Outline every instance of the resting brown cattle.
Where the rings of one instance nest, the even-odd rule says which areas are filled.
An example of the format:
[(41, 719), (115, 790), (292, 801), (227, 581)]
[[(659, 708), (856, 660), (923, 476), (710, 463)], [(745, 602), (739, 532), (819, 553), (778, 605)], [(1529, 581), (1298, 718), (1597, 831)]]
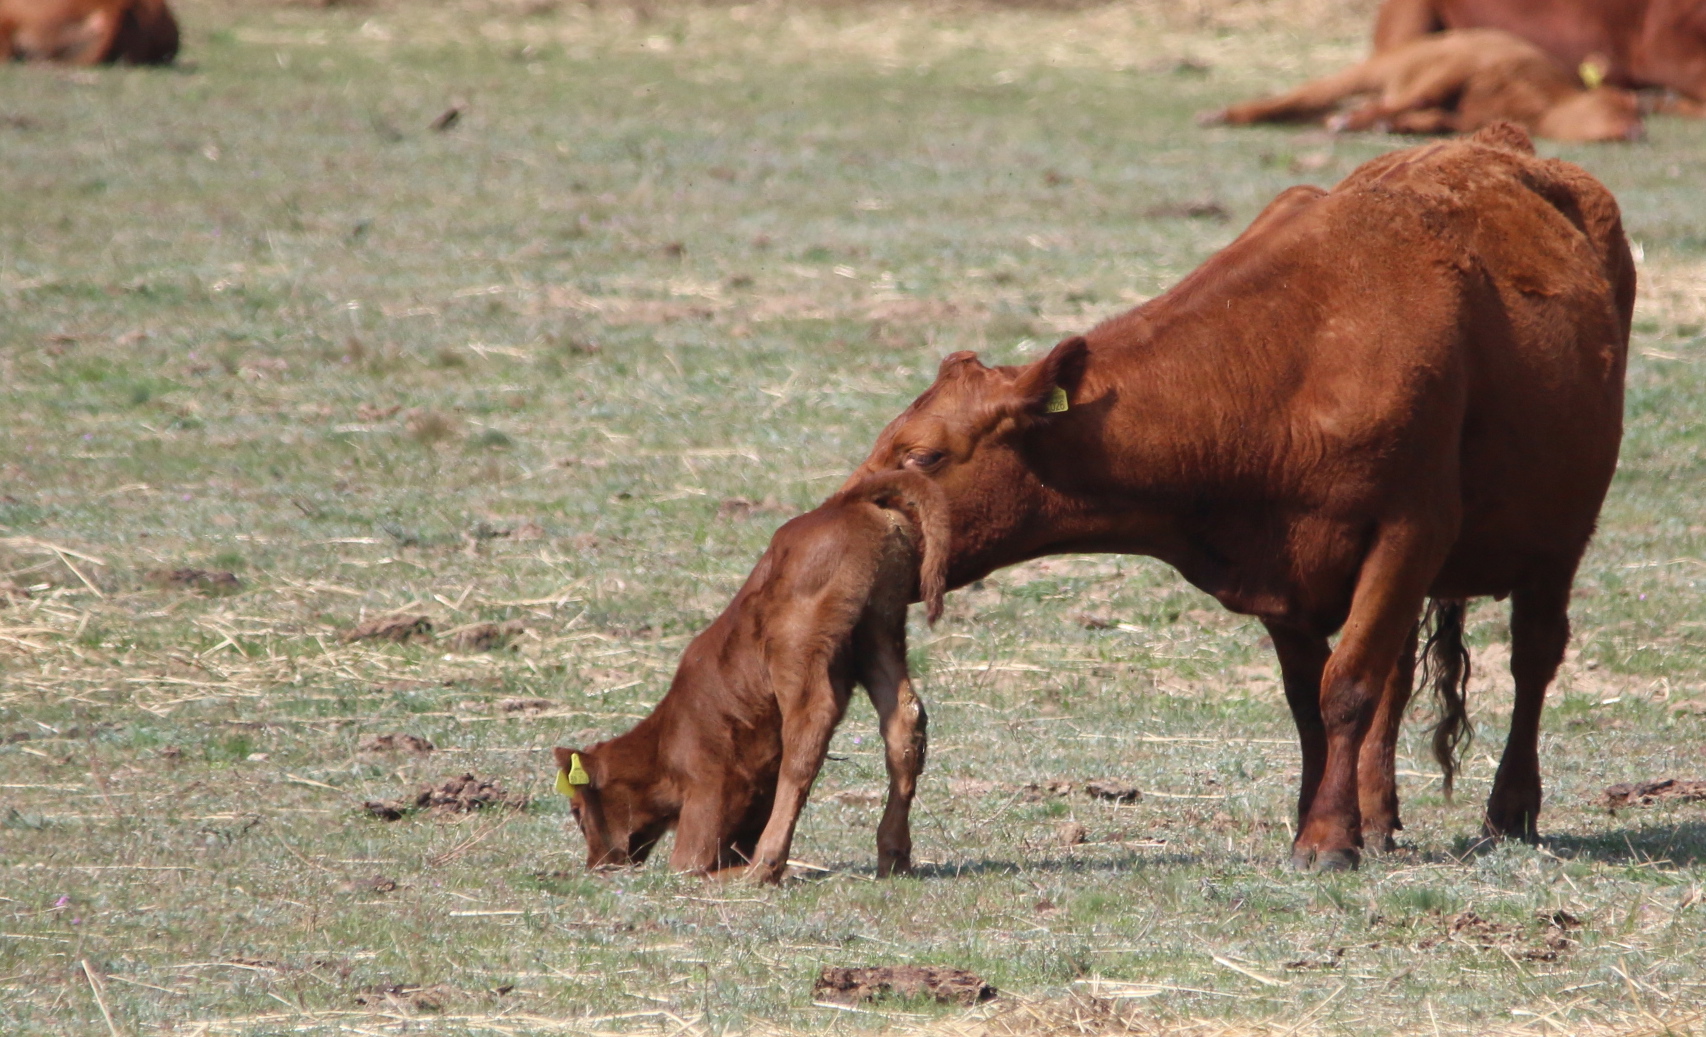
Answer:
[(175, 59), (179, 45), (179, 27), (165, 0), (0, 0), (0, 60), (41, 60), (83, 65), (119, 62), (138, 64), (167, 64)]
[[(1385, 0), (1379, 12), (1374, 37), (1375, 53), (1385, 53), (1426, 34), (1446, 29), (1500, 28), (1532, 42), (1572, 69), (1588, 62), (1603, 63), (1607, 82), (1626, 87), (1668, 87), (1697, 102), (1706, 102), (1706, 0)], [(1692, 113), (1702, 114), (1697, 104)]]
[(1411, 688), (1419, 612), (1431, 596), (1441, 622), (1428, 654), (1451, 707), (1435, 742), (1446, 764), (1461, 729), (1462, 599), (1511, 596), (1511, 665), (1517, 690), (1513, 723), (1484, 817), (1490, 834), (1533, 836), (1541, 798), (1536, 743), (1543, 696), (1566, 647), (1570, 588), (1616, 463), (1635, 274), (1614, 198), (1578, 166), (1537, 159), (1520, 129), (1500, 123), (1473, 136), (1388, 154), (1361, 166), (1330, 192), (1299, 186), (1282, 193), (1236, 241), (1162, 296), (1064, 343), (1028, 366), (987, 368), (970, 352), (947, 357), (934, 384), (886, 428), (853, 479), (906, 468), (928, 475), (946, 491), (951, 517), (950, 587), (1028, 558), (1070, 551), (1154, 555), (1233, 611), (1261, 618), (1273, 640), (1304, 757), (1293, 863), (1320, 869), (1355, 867), (1365, 840), (1383, 847), (1400, 824), (1394, 778), (1394, 736)]
[[(1637, 97), (1629, 90), (1603, 85), (1588, 90), (1573, 69), (1566, 69), (1533, 44), (1497, 29), (1453, 30), (1416, 39), (1335, 74), (1318, 79), (1278, 96), (1234, 105), (1204, 120), (1234, 124), (1326, 120), (1331, 129), (1356, 131), (1379, 128), (1408, 133), (1470, 132), (1496, 121), (1510, 120), (1539, 136), (1568, 141), (1610, 141), (1639, 139), (1642, 127)], [(1351, 96), (1378, 95), (1349, 111), (1334, 115), (1335, 107)]]
[(780, 881), (797, 820), (855, 683), (864, 685), (879, 715), (890, 782), (885, 812), (878, 830), (878, 875), (911, 870), (909, 809), (926, 750), (926, 716), (907, 675), (905, 623), (908, 603), (922, 595), (931, 621), (940, 613), (947, 519), (939, 488), (914, 473), (885, 473), (841, 491), (824, 505), (783, 525), (728, 609), (688, 646), (668, 693), (649, 716), (627, 734), (583, 750), (556, 748), (560, 788), (568, 791), (588, 848), (588, 866), (642, 863), (665, 831), (677, 827), (671, 867), (701, 873), (748, 866), (747, 875), (759, 881)]

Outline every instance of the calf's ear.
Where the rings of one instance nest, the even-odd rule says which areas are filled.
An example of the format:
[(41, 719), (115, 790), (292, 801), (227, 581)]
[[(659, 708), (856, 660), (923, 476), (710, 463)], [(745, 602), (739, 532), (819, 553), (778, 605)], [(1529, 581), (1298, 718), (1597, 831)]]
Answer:
[(1031, 415), (1058, 413), (1070, 409), (1072, 390), (1076, 389), (1081, 378), (1087, 354), (1087, 341), (1081, 336), (1074, 336), (1061, 342), (1045, 357), (1021, 370), (1014, 387), (1020, 410)]
[(937, 379), (941, 380), (956, 374), (963, 365), (970, 365), (981, 370), (985, 367), (979, 359), (978, 354), (972, 351), (962, 350), (950, 354), (941, 361), (938, 371)]
[(557, 790), (565, 795), (571, 795), (575, 787), (587, 787), (592, 784), (584, 763), (590, 758), (582, 751), (561, 747), (554, 747), (553, 754), (558, 770), (556, 785)]

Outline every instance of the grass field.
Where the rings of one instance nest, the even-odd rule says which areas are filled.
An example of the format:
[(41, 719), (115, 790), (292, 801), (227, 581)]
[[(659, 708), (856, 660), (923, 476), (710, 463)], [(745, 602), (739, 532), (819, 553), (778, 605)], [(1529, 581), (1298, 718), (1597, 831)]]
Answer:
[[(169, 71), (0, 68), (0, 908), (0, 1034), (853, 1031), (1307, 1033), (1698, 1032), (1706, 1002), (1706, 804), (1597, 805), (1612, 782), (1706, 777), (1706, 429), (1706, 124), (1658, 118), (1642, 146), (1542, 149), (1582, 163), (1615, 190), (1643, 258), (1623, 464), (1578, 587), (1575, 640), (1545, 724), (1546, 843), (1472, 851), (1509, 700), (1503, 606), (1473, 612), (1477, 738), (1455, 806), (1443, 803), (1417, 714), (1399, 762), (1408, 828), (1401, 851), (1348, 876), (1304, 877), (1284, 868), (1298, 755), (1262, 634), (1146, 559), (1060, 557), (1005, 571), (950, 598), (948, 619), (913, 640), (934, 739), (915, 820), (921, 875), (873, 881), (880, 764), (869, 706), (854, 704), (794, 847), (816, 876), (773, 889), (709, 885), (652, 868), (589, 876), (547, 750), (623, 731), (659, 697), (682, 647), (727, 601), (783, 515), (822, 500), (951, 349), (1015, 361), (1161, 290), (1222, 246), (1283, 186), (1336, 179), (1400, 139), (1195, 128), (1192, 114), (1346, 61), (1360, 50), (1367, 8), (1277, 1), (1043, 10), (906, 6), (231, 5), (186, 0), (184, 66)], [(911, 963), (968, 967), (1004, 993), (976, 1011), (905, 1002), (849, 1011), (812, 1003), (821, 966)], [(526, 810), (380, 822), (361, 810), (468, 771), (533, 797)], [(339, 640), (358, 621), (397, 611), (429, 616), (440, 634), (477, 622), (519, 622), (509, 648)], [(1098, 777), (1142, 787), (1130, 806), (1047, 789)], [(392, 732), (430, 739), (432, 754), (362, 750), (363, 739)]]

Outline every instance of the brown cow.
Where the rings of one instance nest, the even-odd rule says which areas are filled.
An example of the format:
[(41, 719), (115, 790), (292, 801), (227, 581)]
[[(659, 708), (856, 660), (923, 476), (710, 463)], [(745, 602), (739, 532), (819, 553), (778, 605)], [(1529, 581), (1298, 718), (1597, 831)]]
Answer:
[(0, 0), (0, 60), (41, 60), (83, 65), (121, 62), (135, 64), (169, 64), (175, 59), (179, 46), (179, 27), (165, 0)]
[(1706, 112), (1699, 103), (1706, 102), (1706, 0), (1385, 0), (1379, 12), (1374, 35), (1375, 53), (1385, 53), (1426, 34), (1446, 29), (1501, 28), (1532, 42), (1571, 69), (1590, 63), (1603, 63), (1606, 81), (1623, 87), (1668, 87), (1697, 103), (1683, 108), (1697, 115)]
[(947, 357), (934, 384), (884, 430), (854, 479), (903, 468), (930, 475), (947, 492), (952, 524), (948, 585), (959, 586), (1002, 566), (1057, 552), (1118, 552), (1156, 556), (1233, 611), (1261, 618), (1275, 645), (1304, 756), (1293, 864), (1322, 870), (1355, 867), (1365, 840), (1384, 848), (1400, 824), (1393, 773), (1396, 729), (1410, 693), (1419, 612), (1431, 596), (1441, 617), (1427, 654), (1449, 707), (1434, 743), (1450, 778), (1450, 751), (1462, 731), (1462, 599), (1510, 595), (1515, 715), (1484, 818), (1489, 834), (1534, 836), (1541, 795), (1536, 746), (1541, 703), (1567, 642), (1570, 588), (1616, 463), (1635, 273), (1614, 197), (1576, 165), (1538, 159), (1519, 128), (1498, 123), (1473, 136), (1388, 154), (1361, 166), (1330, 192), (1299, 186), (1280, 194), (1240, 237), (1169, 291), (1022, 366), (987, 368), (970, 352)]
[[(1502, 119), (1515, 122), (1539, 136), (1568, 141), (1638, 140), (1643, 129), (1636, 94), (1621, 88), (1601, 85), (1591, 89), (1535, 45), (1497, 29), (1454, 30), (1426, 36), (1374, 56), (1356, 66), (1310, 82), (1279, 96), (1234, 105), (1203, 120), (1233, 124), (1316, 120), (1328, 115), (1327, 124), (1334, 131), (1383, 128), (1406, 133), (1468, 132)], [(1379, 96), (1349, 111), (1334, 115), (1333, 111), (1344, 99), (1361, 93)]]
[(649, 716), (628, 733), (585, 750), (556, 749), (560, 789), (568, 791), (588, 848), (588, 867), (642, 863), (665, 831), (678, 827), (670, 864), (677, 870), (709, 873), (744, 866), (755, 881), (779, 881), (785, 869), (796, 822), (856, 682), (865, 687), (879, 715), (890, 782), (885, 812), (878, 830), (878, 875), (911, 870), (909, 811), (926, 750), (926, 716), (907, 675), (905, 627), (908, 603), (923, 596), (931, 622), (940, 614), (946, 551), (946, 510), (939, 487), (913, 472), (885, 473), (842, 490), (824, 505), (783, 525), (731, 604), (686, 650), (669, 691)]

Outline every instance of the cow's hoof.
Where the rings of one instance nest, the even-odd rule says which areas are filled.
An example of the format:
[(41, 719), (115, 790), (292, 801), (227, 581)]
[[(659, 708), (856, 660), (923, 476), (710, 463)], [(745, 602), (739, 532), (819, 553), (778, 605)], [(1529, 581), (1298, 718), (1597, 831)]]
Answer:
[(1531, 814), (1520, 818), (1497, 821), (1490, 817), (1485, 820), (1482, 831), (1484, 840), (1518, 839), (1531, 845), (1539, 842), (1538, 829)]
[(1360, 862), (1360, 853), (1354, 849), (1319, 850), (1312, 848), (1295, 849), (1291, 859), (1292, 867), (1298, 871), (1308, 873), (1319, 873), (1342, 872), (1356, 870)]
[(1364, 840), (1364, 852), (1376, 856), (1395, 852), (1398, 847), (1395, 839), (1390, 831), (1382, 830), (1365, 829), (1363, 834)]

